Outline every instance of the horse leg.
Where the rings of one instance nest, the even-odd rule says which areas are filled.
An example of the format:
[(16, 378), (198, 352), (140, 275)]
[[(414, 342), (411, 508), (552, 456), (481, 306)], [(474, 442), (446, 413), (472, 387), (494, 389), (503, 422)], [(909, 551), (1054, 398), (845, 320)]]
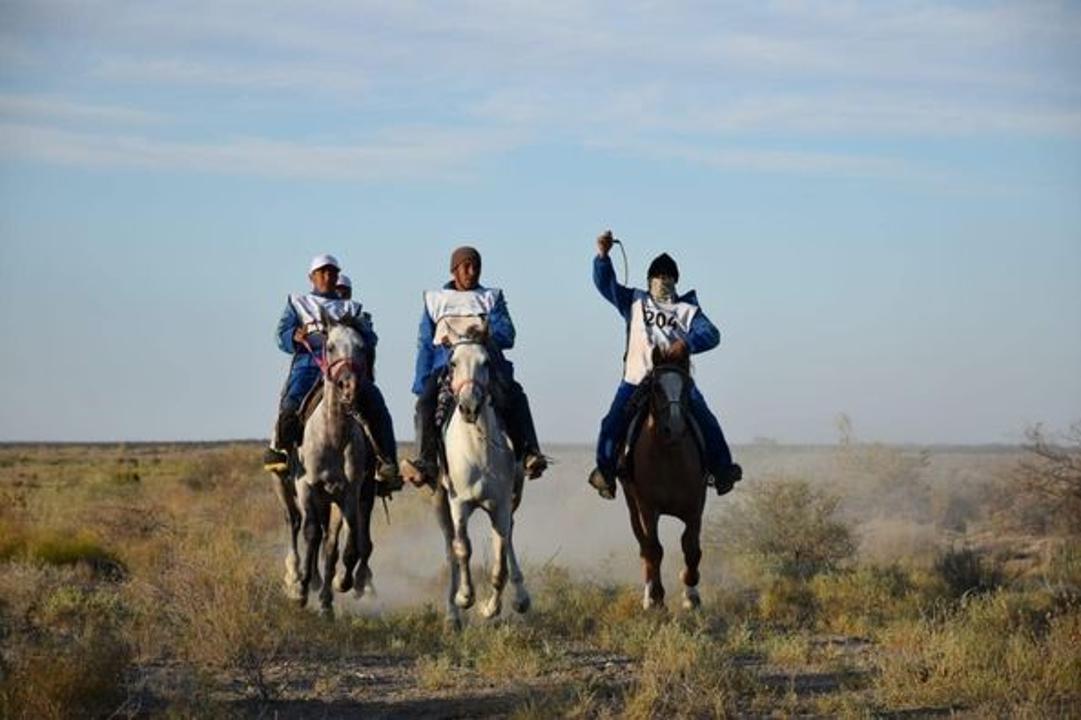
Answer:
[(350, 481), (342, 495), (339, 511), (344, 532), (341, 558), (342, 563), (335, 576), (333, 583), (336, 592), (346, 592), (353, 588), (354, 572), (357, 561), (356, 535), (357, 495), (356, 485)]
[(506, 527), (505, 540), (507, 561), (510, 573), (510, 579), (515, 591), (515, 595), (512, 606), (515, 611), (520, 614), (527, 612), (531, 606), (531, 599), (524, 583), (524, 577), (517, 559), (513, 541), (513, 506), (506, 511)]
[(460, 610), (454, 602), (454, 598), (459, 580), (458, 566), (454, 555), (453, 546), (454, 535), (453, 524), (450, 514), (448, 497), (445, 489), (440, 483), (434, 493), (433, 502), (437, 520), (444, 537), (446, 558), (448, 567), (449, 584), (446, 598), (445, 621), (447, 626), (456, 630), (461, 628), (461, 621)]
[(503, 516), (506, 510), (504, 502), (488, 513), (492, 526), (492, 536), (493, 562), (490, 579), (493, 592), (489, 600), (484, 605), (481, 612), (485, 618), (492, 618), (497, 616), (501, 613), (502, 605), (502, 594), (507, 578), (507, 548), (510, 529), (510, 524)]
[(372, 582), (372, 574), (369, 563), (374, 548), (371, 534), (372, 514), (375, 503), (375, 481), (373, 476), (366, 473), (362, 481), (358, 486), (354, 532), (358, 557), (356, 568), (354, 572), (354, 590), (357, 597), (362, 597), (367, 590), (375, 591)]
[(454, 597), (454, 604), (461, 609), (469, 609), (474, 603), (474, 590), (470, 572), (471, 544), (468, 534), (468, 521), (473, 509), (471, 504), (455, 500), (450, 500), (450, 512), (454, 530), (453, 549), (455, 559), (457, 563), (459, 580), (457, 590)]
[(663, 608), (665, 593), (661, 579), (660, 569), (663, 556), (663, 548), (659, 542), (658, 523), (659, 518), (657, 512), (642, 512), (640, 521), (644, 534), (644, 542), (641, 542), (641, 554), (643, 561), (645, 580), (643, 603), (644, 609)]
[(313, 490), (307, 483), (299, 482), (297, 486), (297, 497), (302, 519), (301, 528), (304, 541), (303, 554), (300, 565), (299, 588), (296, 599), (303, 608), (307, 602), (307, 596), (317, 562), (316, 552), (319, 546), (322, 534)]
[(326, 581), (322, 585), (319, 596), (321, 609), (324, 615), (332, 617), (333, 594), (331, 578), (335, 577), (335, 572), (339, 556), (339, 535), (342, 525), (342, 513), (336, 503), (328, 501), (325, 507), (320, 508), (321, 521), (320, 525), (326, 529), (322, 541), (323, 575)]
[(664, 589), (660, 582), (659, 568), (663, 550), (659, 542), (657, 531), (658, 516), (654, 513), (647, 513), (643, 511), (634, 491), (625, 487), (624, 496), (628, 511), (632, 530), (639, 545), (645, 579), (643, 606), (647, 610), (657, 606), (658, 601), (663, 602)]
[(296, 490), (292, 481), (287, 475), (274, 473), (275, 480), (274, 485), (275, 492), (284, 511), (290, 538), (290, 543), (285, 560), (285, 570), (284, 582), (287, 594), (294, 599), (299, 599), (300, 588), (299, 583), (299, 570), (298, 537), (301, 527), (301, 514), (297, 501)]
[(685, 523), (685, 528), (681, 537), (681, 541), (685, 562), (685, 567), (681, 574), (681, 579), (684, 585), (682, 607), (688, 610), (700, 608), (701, 601), (697, 586), (700, 580), (699, 565), (702, 554), (700, 543), (701, 517), (697, 517)]

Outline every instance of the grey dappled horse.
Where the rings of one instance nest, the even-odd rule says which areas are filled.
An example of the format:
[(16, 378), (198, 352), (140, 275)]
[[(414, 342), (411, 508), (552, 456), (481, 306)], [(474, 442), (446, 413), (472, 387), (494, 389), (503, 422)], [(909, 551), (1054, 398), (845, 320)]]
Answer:
[[(327, 614), (332, 613), (333, 591), (344, 592), (355, 587), (357, 595), (362, 595), (371, 576), (368, 563), (372, 550), (370, 521), (375, 495), (375, 486), (363, 429), (353, 416), (359, 384), (370, 380), (364, 343), (350, 316), (336, 321), (324, 312), (322, 319), (326, 329), (325, 354), (320, 363), (324, 376), (323, 397), (305, 422), (303, 439), (287, 476), (278, 476), (277, 493), (286, 511), (292, 543), (287, 553), (285, 581), (288, 593), (303, 606), (311, 586), (321, 587), (319, 596), (321, 608)], [(323, 559), (322, 581), (318, 565), (320, 547)], [(344, 541), (339, 568), (339, 540), (344, 534)]]

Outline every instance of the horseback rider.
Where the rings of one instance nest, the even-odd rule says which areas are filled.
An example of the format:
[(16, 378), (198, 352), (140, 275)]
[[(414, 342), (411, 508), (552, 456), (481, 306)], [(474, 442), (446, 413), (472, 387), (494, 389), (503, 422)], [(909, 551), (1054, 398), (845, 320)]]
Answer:
[(339, 298), (343, 300), (350, 300), (352, 297), (352, 286), (351, 279), (343, 273), (340, 273), (335, 287), (336, 293)]
[[(308, 294), (290, 294), (277, 326), (277, 344), (282, 351), (292, 356), (289, 374), (281, 394), (278, 417), (272, 441), (264, 456), (264, 468), (274, 473), (283, 473), (287, 470), (289, 453), (301, 440), (304, 425), (299, 413), (304, 399), (322, 377), (317, 355), (322, 355), (325, 329), (321, 317), (321, 310), (335, 318), (352, 317), (367, 349), (369, 372), (374, 361), (374, 351), (378, 338), (371, 326), (371, 318), (357, 301), (340, 298), (337, 287), (341, 284), (340, 265), (332, 255), (317, 255), (310, 263), (309, 273), (312, 289)], [(372, 380), (361, 384), (358, 392), (357, 407), (360, 417), (368, 427), (377, 461), (376, 477), (381, 494), (400, 489), (402, 484), (398, 469), (396, 443), (391, 419), (381, 392)]]
[(540, 450), (527, 398), (520, 384), (514, 380), (513, 365), (502, 354), (514, 346), (515, 330), (501, 289), (480, 286), (481, 256), (474, 247), (462, 246), (453, 251), (450, 263), (451, 280), (440, 289), (424, 293), (424, 305), (419, 325), (415, 377), (412, 390), (417, 396), (415, 420), (418, 452), (416, 459), (403, 461), (403, 473), (414, 484), (433, 484), (439, 473), (439, 430), (436, 417), (441, 385), (450, 354), (449, 340), (436, 338), (436, 330), (440, 320), (457, 317), (473, 317), (482, 319), (488, 327), (487, 345), (490, 361), (494, 406), (503, 419), (517, 459), (522, 462), (527, 476), (532, 479), (540, 477), (547, 467), (547, 460)]
[[(684, 362), (689, 355), (711, 350), (719, 344), (719, 331), (700, 309), (695, 291), (680, 295), (675, 291), (679, 276), (678, 266), (668, 254), (662, 253), (653, 260), (647, 271), (648, 291), (627, 287), (618, 283), (609, 252), (615, 240), (610, 230), (597, 237), (597, 254), (593, 262), (593, 281), (599, 292), (617, 308), (627, 325), (627, 341), (624, 364), (624, 375), (607, 414), (602, 421), (596, 452), (597, 467), (590, 473), (589, 482), (607, 500), (615, 497), (618, 458), (632, 419), (627, 407), (638, 386), (652, 371), (654, 348), (667, 361)], [(732, 462), (731, 454), (718, 421), (708, 407), (698, 387), (694, 385), (690, 393), (691, 411), (702, 433), (706, 467), (719, 495), (730, 491), (743, 474), (740, 466)]]

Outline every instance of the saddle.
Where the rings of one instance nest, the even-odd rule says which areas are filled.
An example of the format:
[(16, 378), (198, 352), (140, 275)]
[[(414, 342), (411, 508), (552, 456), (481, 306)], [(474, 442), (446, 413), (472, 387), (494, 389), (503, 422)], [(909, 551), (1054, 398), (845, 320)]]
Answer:
[[(650, 410), (650, 395), (654, 377), (651, 373), (643, 382), (638, 385), (624, 409), (624, 413), (629, 417), (628, 429), (622, 444), (616, 448), (617, 462), (616, 475), (622, 480), (629, 481), (633, 475), (633, 449)], [(704, 436), (696, 419), (687, 406), (687, 420), (700, 457), (704, 461), (706, 456)]]

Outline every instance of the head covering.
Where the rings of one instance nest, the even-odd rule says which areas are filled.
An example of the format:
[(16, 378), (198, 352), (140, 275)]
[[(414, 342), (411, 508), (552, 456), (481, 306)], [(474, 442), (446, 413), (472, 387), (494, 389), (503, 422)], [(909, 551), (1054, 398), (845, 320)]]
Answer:
[(309, 274), (323, 267), (330, 266), (340, 271), (340, 266), (337, 260), (334, 256), (327, 254), (322, 254), (314, 257), (309, 266)]
[(469, 259), (474, 265), (479, 271), (481, 264), (481, 257), (479, 251), (470, 246), (462, 246), (454, 250), (451, 256), (450, 267), (450, 271), (453, 273), (457, 266)]
[(679, 273), (677, 264), (667, 253), (663, 253), (654, 258), (647, 271), (647, 279), (663, 275), (670, 277), (678, 283)]
[(336, 287), (341, 287), (343, 286), (352, 289), (352, 284), (350, 278), (344, 274), (340, 274), (337, 280)]

